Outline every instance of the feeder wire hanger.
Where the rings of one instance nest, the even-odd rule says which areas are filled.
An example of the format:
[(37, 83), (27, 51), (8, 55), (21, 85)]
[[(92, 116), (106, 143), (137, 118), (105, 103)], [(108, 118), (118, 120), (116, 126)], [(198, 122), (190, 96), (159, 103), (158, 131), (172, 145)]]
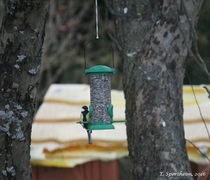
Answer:
[(98, 2), (99, 1), (95, 0), (95, 15), (96, 29), (96, 39), (99, 39), (99, 24), (98, 11)]

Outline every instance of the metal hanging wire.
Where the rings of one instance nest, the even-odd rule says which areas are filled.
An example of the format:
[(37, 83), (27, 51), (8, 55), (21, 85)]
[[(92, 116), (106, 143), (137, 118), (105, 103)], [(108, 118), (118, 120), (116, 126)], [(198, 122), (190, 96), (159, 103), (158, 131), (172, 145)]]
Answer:
[[(102, 40), (107, 43), (108, 46), (109, 44), (111, 56), (112, 57), (112, 61), (111, 65), (114, 70), (114, 52), (112, 44), (106, 39), (102, 37), (99, 38), (99, 20), (98, 5), (98, 0), (95, 0), (95, 19), (96, 27), (95, 25), (96, 29), (96, 40)], [(88, 41), (87, 41), (84, 46), (84, 61), (85, 69), (89, 68), (87, 66), (86, 58), (87, 60), (87, 48), (90, 42)]]
[(95, 0), (95, 14), (96, 28), (96, 39), (99, 39), (99, 26), (98, 13), (98, 2), (99, 1)]

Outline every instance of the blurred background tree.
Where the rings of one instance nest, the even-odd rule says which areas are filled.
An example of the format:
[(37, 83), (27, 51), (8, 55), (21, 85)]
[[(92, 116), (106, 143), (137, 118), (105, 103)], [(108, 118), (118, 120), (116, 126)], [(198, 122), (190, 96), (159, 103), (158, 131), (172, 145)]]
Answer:
[[(88, 41), (90, 42), (87, 50), (88, 56), (87, 60), (91, 60), (88, 65), (103, 64), (110, 64), (111, 60), (111, 55), (107, 46), (103, 41), (95, 41), (95, 6), (94, 1), (88, 1), (84, 0), (76, 1), (60, 0), (62, 1), (55, 0), (51, 0), (50, 10), (47, 24), (45, 41), (43, 51), (41, 75), (40, 84), (37, 98), (39, 103), (42, 102), (43, 97), (50, 84), (55, 83), (88, 83), (88, 79), (84, 73), (84, 44)], [(99, 4), (99, 30), (100, 36), (105, 38), (112, 43), (115, 55), (115, 65), (116, 73), (113, 77), (112, 86), (115, 89), (122, 89), (122, 65), (117, 48), (115, 45), (115, 33), (113, 21), (103, 0), (97, 4)], [(210, 60), (209, 62), (210, 54), (210, 34), (209, 30), (210, 22), (210, 1), (205, 0), (201, 13), (197, 28), (199, 43), (199, 50), (209, 69), (210, 69)], [(193, 85), (194, 84), (209, 84), (208, 79), (194, 61), (189, 58), (187, 66), (187, 71), (190, 76), (185, 78), (184, 83), (189, 85), (189, 77)]]
[[(43, 51), (42, 66), (39, 92), (38, 95), (38, 101), (41, 102), (46, 91), (51, 83), (88, 83), (88, 79), (84, 73), (84, 46), (87, 41), (88, 45), (86, 49), (87, 55), (87, 65), (90, 66), (100, 64), (110, 65), (112, 60), (111, 56), (110, 49), (104, 41), (96, 41), (95, 24), (95, 6), (94, 1), (84, 1), (86, 0), (75, 1), (61, 0), (63, 1), (53, 0), (51, 2), (49, 16), (47, 24), (45, 41)], [(99, 35), (111, 42), (114, 49), (115, 57), (115, 67), (117, 72), (113, 79), (113, 88), (118, 89), (122, 89), (122, 75), (121, 77), (122, 67), (116, 48), (112, 42), (114, 35), (114, 25), (109, 14), (104, 2), (100, 0), (99, 5)]]
[[(84, 74), (84, 45), (86, 41), (95, 42), (91, 46), (93, 50), (88, 49), (89, 56), (96, 57), (94, 62), (92, 60), (90, 65), (102, 63), (109, 63), (111, 59), (109, 52), (105, 45), (101, 42), (98, 44), (94, 41), (95, 37), (95, 10), (94, 1), (87, 1), (83, 0), (77, 1), (59, 0), (51, 0), (50, 10), (47, 24), (45, 41), (43, 51), (41, 75), (40, 84), (37, 98), (39, 103), (42, 101), (44, 95), (50, 84), (55, 83), (88, 83), (88, 79)], [(112, 87), (116, 89), (122, 89), (122, 66), (117, 49), (114, 43), (115, 39), (115, 33), (113, 21), (105, 5), (104, 1), (99, 1), (99, 24), (100, 34), (111, 42), (114, 48), (115, 56), (115, 62), (116, 74), (113, 76)], [(210, 69), (210, 13), (210, 1), (204, 0), (204, 4), (202, 8), (197, 27), (199, 51), (204, 60), (207, 65), (208, 69)], [(205, 75), (193, 60), (188, 58), (187, 70), (189, 77), (185, 77), (184, 84), (189, 84), (189, 78), (192, 84), (209, 84), (207, 77)], [(1, 21), (4, 10), (3, 5), (3, 1), (0, 1), (0, 23)]]
[[(210, 1), (206, 0), (204, 0), (204, 3), (200, 13), (199, 20), (197, 26), (197, 31), (198, 41), (199, 51), (207, 66), (208, 70), (210, 70), (210, 30), (209, 32), (210, 26), (210, 10), (209, 12), (210, 6)], [(190, 58), (188, 59), (187, 70), (188, 76), (186, 75), (184, 82), (184, 84), (190, 84), (190, 82), (193, 84), (210, 84), (210, 83), (207, 77), (202, 71), (200, 67), (198, 67), (196, 62)]]

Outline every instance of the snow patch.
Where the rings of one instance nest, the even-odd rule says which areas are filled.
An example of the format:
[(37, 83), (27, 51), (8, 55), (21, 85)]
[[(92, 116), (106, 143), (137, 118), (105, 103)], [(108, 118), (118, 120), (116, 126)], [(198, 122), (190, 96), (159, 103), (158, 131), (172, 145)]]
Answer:
[(125, 54), (128, 56), (126, 57), (132, 57), (138, 53), (136, 52), (133, 52)]
[(29, 70), (28, 73), (31, 75), (36, 75), (39, 71), (41, 66), (39, 64), (37, 67)]
[(16, 62), (21, 62), (27, 57), (24, 55), (17, 55), (17, 59)]
[(127, 15), (128, 9), (126, 6), (123, 10), (125, 15), (126, 13)]

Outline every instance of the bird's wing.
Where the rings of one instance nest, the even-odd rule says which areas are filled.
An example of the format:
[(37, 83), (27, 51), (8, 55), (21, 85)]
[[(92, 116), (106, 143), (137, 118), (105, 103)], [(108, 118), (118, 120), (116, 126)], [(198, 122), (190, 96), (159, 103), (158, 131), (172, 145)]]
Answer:
[(86, 116), (87, 121), (89, 122), (90, 119), (89, 112), (88, 113)]

